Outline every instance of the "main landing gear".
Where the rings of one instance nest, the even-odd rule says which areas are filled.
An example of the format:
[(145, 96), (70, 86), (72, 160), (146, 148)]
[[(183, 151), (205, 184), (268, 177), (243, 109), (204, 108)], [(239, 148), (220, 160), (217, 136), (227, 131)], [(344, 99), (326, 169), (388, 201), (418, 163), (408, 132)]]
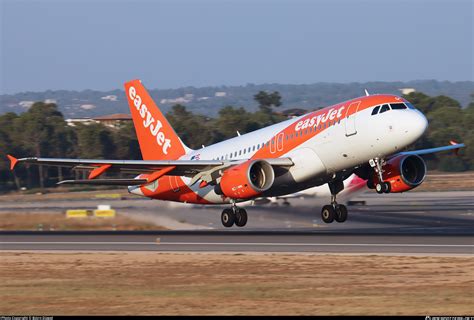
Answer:
[(234, 224), (239, 227), (243, 227), (247, 224), (248, 218), (247, 213), (245, 209), (237, 207), (233, 202), (231, 208), (227, 208), (222, 211), (221, 217), (221, 221), (224, 227), (232, 227)]
[(326, 223), (332, 223), (334, 220), (340, 223), (345, 222), (348, 216), (348, 211), (346, 206), (341, 204), (337, 204), (336, 197), (337, 193), (343, 190), (344, 186), (342, 180), (336, 180), (328, 183), (331, 193), (331, 205), (325, 205), (322, 209), (321, 214), (322, 220)]
[[(371, 183), (373, 188), (375, 188), (376, 192), (380, 194), (385, 193), (390, 193), (391, 189), (391, 184), (388, 182), (384, 182), (383, 175), (383, 167), (382, 162), (384, 161), (378, 158), (372, 159), (369, 162), (370, 166), (374, 168), (375, 174), (376, 172), (378, 182), (374, 185), (373, 186), (373, 182), (369, 182)], [(368, 185), (370, 189), (371, 186)]]

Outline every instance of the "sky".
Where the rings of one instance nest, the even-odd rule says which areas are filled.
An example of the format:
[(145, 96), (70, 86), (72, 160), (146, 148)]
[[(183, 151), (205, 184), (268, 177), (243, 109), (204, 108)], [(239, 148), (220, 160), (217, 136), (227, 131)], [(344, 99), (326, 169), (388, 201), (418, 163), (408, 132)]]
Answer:
[(474, 68), (474, 46), (473, 33), (474, 0), (274, 0), (137, 0), (92, 0), (0, 0), (0, 94), (11, 94), (25, 91), (66, 90), (109, 90), (122, 88), (124, 82), (139, 77), (148, 88), (169, 88), (272, 83), (297, 84), (328, 82), (404, 81), (430, 79), (456, 81), (473, 80)]

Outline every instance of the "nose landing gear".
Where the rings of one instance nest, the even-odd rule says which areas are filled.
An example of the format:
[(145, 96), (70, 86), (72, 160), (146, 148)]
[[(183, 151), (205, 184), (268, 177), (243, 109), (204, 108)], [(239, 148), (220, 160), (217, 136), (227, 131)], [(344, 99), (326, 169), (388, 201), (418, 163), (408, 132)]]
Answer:
[(321, 211), (321, 215), (323, 222), (328, 223), (332, 223), (334, 220), (340, 223), (345, 222), (348, 216), (348, 211), (346, 206), (341, 204), (337, 204), (336, 197), (337, 193), (343, 190), (344, 186), (342, 180), (339, 180), (328, 183), (331, 193), (331, 204), (323, 207)]
[(247, 224), (248, 218), (247, 213), (245, 209), (237, 207), (234, 201), (231, 208), (227, 208), (222, 211), (221, 217), (221, 221), (223, 225), (223, 226), (228, 228), (233, 226), (234, 224), (239, 227), (243, 227)]
[(375, 188), (376, 192), (380, 194), (385, 193), (390, 193), (391, 189), (391, 185), (389, 182), (385, 182), (383, 178), (383, 165), (382, 167), (383, 160), (378, 158), (374, 158), (376, 159), (371, 159), (369, 162), (370, 166), (373, 167), (375, 172), (377, 176), (378, 181), (373, 187)]

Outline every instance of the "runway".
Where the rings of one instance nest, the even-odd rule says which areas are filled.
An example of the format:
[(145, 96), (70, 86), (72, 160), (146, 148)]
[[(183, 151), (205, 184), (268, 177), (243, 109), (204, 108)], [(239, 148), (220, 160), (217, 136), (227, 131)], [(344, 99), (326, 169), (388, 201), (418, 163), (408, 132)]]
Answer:
[(385, 235), (379, 234), (363, 234), (292, 232), (285, 231), (277, 232), (222, 232), (218, 231), (184, 232), (176, 232), (167, 232), (128, 233), (116, 232), (51, 233), (47, 234), (37, 233), (13, 233), (0, 235), (0, 250), (56, 250), (93, 251), (136, 251), (189, 252), (292, 252), (373, 253), (392, 253), (401, 254), (405, 253), (440, 254), (474, 254), (474, 248), (473, 237), (468, 235), (434, 235), (412, 234)]
[[(121, 214), (150, 221), (153, 219), (179, 230), (161, 231), (110, 231), (100, 232), (92, 231), (72, 232), (64, 231), (16, 232), (0, 231), (0, 250), (42, 250), (111, 251), (212, 252), (276, 252), (390, 254), (457, 254), (472, 255), (474, 251), (474, 192), (447, 192), (433, 193), (422, 192), (397, 195), (380, 195), (366, 194), (355, 199), (365, 201), (367, 205), (351, 206), (348, 222), (325, 224), (320, 221), (318, 204), (312, 199), (295, 199), (290, 207), (278, 206), (248, 206), (249, 222), (246, 228), (224, 229), (220, 224), (219, 218), (221, 209), (216, 207), (171, 206), (159, 201), (142, 200), (108, 201)], [(97, 204), (97, 200), (82, 203), (53, 201), (29, 203), (4, 202), (0, 208), (0, 213), (11, 211), (57, 210), (60, 214), (64, 207), (92, 207)]]

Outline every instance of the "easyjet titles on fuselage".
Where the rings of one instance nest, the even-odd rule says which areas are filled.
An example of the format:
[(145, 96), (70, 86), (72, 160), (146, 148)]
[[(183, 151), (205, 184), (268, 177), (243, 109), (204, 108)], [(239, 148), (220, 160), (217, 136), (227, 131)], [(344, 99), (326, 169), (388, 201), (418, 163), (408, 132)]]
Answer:
[(295, 131), (298, 131), (304, 129), (308, 127), (317, 126), (321, 123), (325, 123), (329, 120), (331, 121), (335, 119), (340, 119), (342, 115), (342, 111), (346, 108), (343, 106), (338, 109), (332, 108), (325, 112), (311, 118), (308, 118), (304, 120), (299, 121), (296, 125), (295, 127)]

